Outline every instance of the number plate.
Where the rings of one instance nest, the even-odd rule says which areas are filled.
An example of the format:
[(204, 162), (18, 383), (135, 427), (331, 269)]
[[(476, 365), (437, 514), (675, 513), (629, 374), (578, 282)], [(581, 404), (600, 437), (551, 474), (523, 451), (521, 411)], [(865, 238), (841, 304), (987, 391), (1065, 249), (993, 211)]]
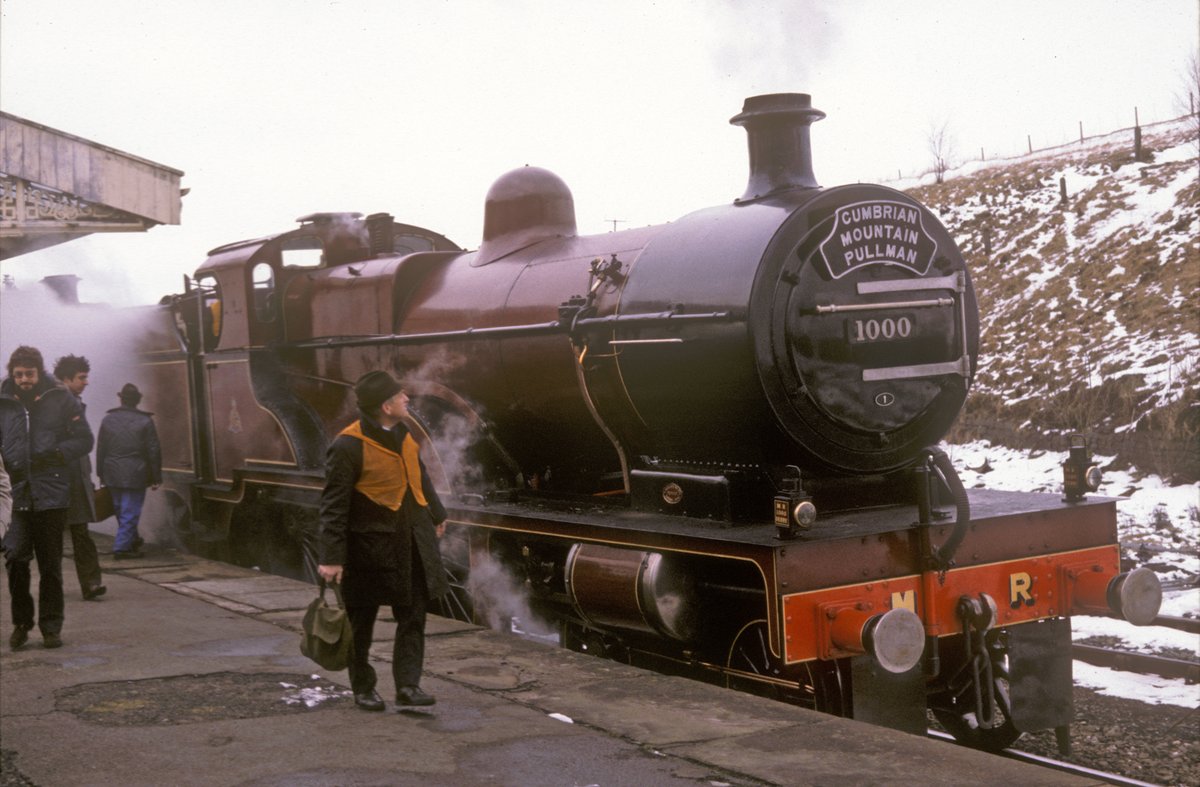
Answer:
[(913, 335), (916, 329), (916, 322), (912, 315), (891, 315), (881, 318), (856, 318), (845, 320), (847, 340), (852, 344), (860, 344), (892, 341), (908, 339)]

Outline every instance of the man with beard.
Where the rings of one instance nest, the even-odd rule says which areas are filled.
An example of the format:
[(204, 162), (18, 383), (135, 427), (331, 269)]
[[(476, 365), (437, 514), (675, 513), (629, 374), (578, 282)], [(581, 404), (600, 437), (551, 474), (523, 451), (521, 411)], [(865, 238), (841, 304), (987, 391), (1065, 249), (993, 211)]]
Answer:
[(45, 373), (43, 356), (35, 347), (21, 346), (12, 353), (7, 366), (9, 377), (0, 384), (0, 454), (12, 481), (13, 520), (4, 542), (14, 628), (9, 641), (13, 650), (25, 645), (34, 623), (34, 602), (30, 591), (32, 558), (37, 559), (40, 578), (37, 621), (46, 648), (61, 648), (64, 604), (62, 578), (63, 531), (70, 499), (70, 466), (91, 451), (94, 440), (77, 399)]

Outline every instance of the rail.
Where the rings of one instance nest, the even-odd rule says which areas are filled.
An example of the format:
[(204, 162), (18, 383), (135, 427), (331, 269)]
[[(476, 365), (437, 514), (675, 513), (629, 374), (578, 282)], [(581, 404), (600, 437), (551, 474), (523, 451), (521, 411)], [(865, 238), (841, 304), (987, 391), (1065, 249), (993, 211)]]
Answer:
[(1074, 659), (1090, 664), (1140, 674), (1152, 674), (1170, 678), (1183, 679), (1191, 683), (1200, 683), (1200, 662), (1191, 661), (1149, 654), (1138, 653), (1082, 644), (1074, 644), (1072, 650)]
[[(1156, 787), (1153, 783), (1146, 782), (1114, 773), (1099, 770), (1013, 749), (1005, 749), (996, 755), (1004, 758), (1086, 778), (1100, 781), (1107, 784), (1118, 785), (1122, 787)], [(953, 736), (938, 730), (928, 729), (927, 737), (955, 744)]]

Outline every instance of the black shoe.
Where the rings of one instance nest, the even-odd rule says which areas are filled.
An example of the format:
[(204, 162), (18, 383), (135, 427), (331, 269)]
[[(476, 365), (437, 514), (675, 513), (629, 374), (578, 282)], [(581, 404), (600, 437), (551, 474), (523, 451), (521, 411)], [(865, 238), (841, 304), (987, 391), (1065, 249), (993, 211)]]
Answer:
[(60, 635), (52, 633), (43, 634), (43, 643), (45, 648), (50, 649), (58, 648), (63, 646), (63, 641)]
[(139, 552), (135, 550), (127, 550), (125, 551), (115, 551), (112, 553), (114, 559), (119, 560), (140, 558), (144, 556)]
[(410, 706), (430, 706), (436, 703), (435, 697), (426, 693), (416, 686), (404, 686), (397, 690), (396, 699), (397, 705)]
[(96, 585), (83, 590), (82, 593), (84, 600), (94, 600), (106, 594), (106, 587), (102, 585)]
[(14, 651), (23, 646), (28, 640), (28, 633), (31, 627), (19, 625), (14, 628), (9, 640), (10, 646)]
[(384, 701), (377, 691), (371, 690), (367, 692), (354, 694), (354, 702), (358, 708), (368, 711), (382, 711), (386, 708)]
[(139, 536), (135, 536), (133, 540), (133, 550), (136, 551), (140, 550), (145, 543), (144, 539)]

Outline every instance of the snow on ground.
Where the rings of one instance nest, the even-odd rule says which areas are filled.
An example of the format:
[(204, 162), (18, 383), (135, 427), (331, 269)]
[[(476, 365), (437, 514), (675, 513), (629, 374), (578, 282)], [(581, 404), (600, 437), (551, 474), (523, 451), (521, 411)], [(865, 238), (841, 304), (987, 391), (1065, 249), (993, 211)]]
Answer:
[(1138, 700), (1153, 705), (1169, 704), (1187, 708), (1196, 708), (1200, 703), (1200, 686), (1188, 684), (1182, 680), (1119, 671), (1075, 661), (1073, 665), (1074, 682), (1077, 686), (1086, 687), (1106, 696)]
[[(1170, 486), (1157, 476), (1144, 476), (1134, 471), (1106, 471), (1100, 494), (1118, 499), (1118, 534), (1127, 553), (1134, 553), (1143, 564), (1156, 571), (1166, 586), (1161, 614), (1182, 617), (1200, 618), (1200, 484)], [(945, 447), (966, 487), (1059, 493), (1061, 488), (1063, 453), (1009, 449), (984, 440)], [(1200, 707), (1200, 687), (1178, 680), (1120, 672), (1075, 661), (1074, 668), (1075, 683), (1108, 695), (1157, 704), (1170, 704), (1191, 708)], [(1072, 622), (1074, 640), (1104, 636), (1122, 640), (1122, 646), (1148, 653), (1171, 649), (1189, 651), (1200, 657), (1200, 636), (1158, 626), (1136, 627), (1125, 622), (1104, 617), (1074, 616)], [(1112, 458), (1095, 456), (1101, 468)]]

